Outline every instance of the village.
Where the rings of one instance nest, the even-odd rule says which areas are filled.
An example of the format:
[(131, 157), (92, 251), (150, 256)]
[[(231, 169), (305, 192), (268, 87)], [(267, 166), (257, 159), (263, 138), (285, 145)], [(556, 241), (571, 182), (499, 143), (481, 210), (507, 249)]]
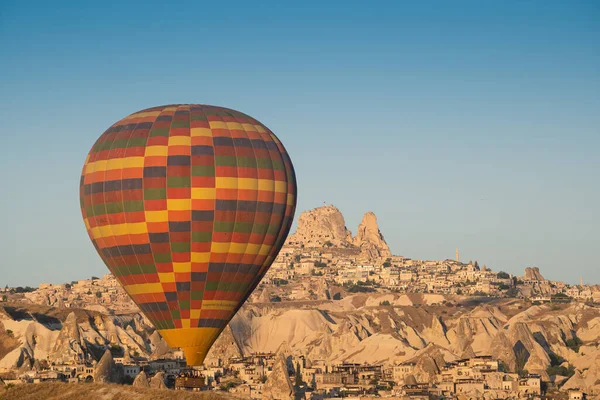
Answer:
[[(371, 292), (384, 293), (423, 293), (447, 295), (507, 297), (525, 298), (537, 303), (571, 301), (600, 302), (600, 285), (570, 285), (563, 282), (545, 280), (537, 268), (526, 268), (523, 276), (515, 276), (502, 271), (494, 272), (485, 265), (481, 266), (475, 261), (466, 263), (456, 260), (431, 261), (415, 260), (399, 256), (371, 258), (336, 248), (307, 249), (285, 246), (261, 282), (259, 289), (269, 287), (270, 298), (260, 297), (261, 290), (256, 290), (249, 301), (292, 301), (315, 300), (339, 300), (343, 293)], [(37, 289), (19, 290), (4, 288), (0, 301), (6, 301), (14, 293), (34, 304), (42, 304), (57, 307), (95, 309), (99, 311), (122, 312), (137, 312), (137, 308), (111, 273), (100, 278), (94, 277), (60, 285), (42, 283)], [(324, 290), (314, 290), (315, 283)]]
[[(240, 398), (263, 399), (263, 391), (270, 380), (278, 379), (283, 381), (283, 390), (287, 389), (295, 398), (314, 399), (340, 398), (357, 399), (380, 397), (394, 399), (425, 399), (458, 398), (462, 395), (478, 398), (508, 399), (513, 398), (539, 398), (548, 391), (553, 389), (551, 384), (542, 381), (539, 375), (510, 373), (506, 371), (501, 362), (489, 356), (481, 356), (458, 360), (444, 365), (440, 374), (431, 382), (418, 382), (412, 374), (416, 364), (409, 362), (388, 366), (350, 363), (328, 364), (321, 360), (308, 360), (304, 357), (289, 356), (285, 358), (279, 354), (271, 353), (253, 354), (246, 357), (227, 360), (224, 364), (206, 365), (194, 371), (186, 369), (182, 353), (176, 352), (176, 358), (155, 360), (133, 360), (128, 357), (111, 359), (112, 367), (121, 371), (123, 382), (147, 387), (159, 377), (161, 383), (155, 387), (196, 391), (207, 390), (226, 391)], [(106, 368), (106, 359), (96, 363), (76, 363), (50, 366), (40, 370), (34, 369), (13, 380), (5, 379), (4, 384), (9, 385), (58, 381), (65, 382), (92, 381), (99, 376), (98, 368)], [(585, 393), (576, 389), (568, 389), (569, 399), (578, 400), (585, 398)], [(194, 376), (202, 377), (201, 382), (192, 380), (194, 384), (186, 383)]]
[[(394, 365), (346, 363), (331, 363), (298, 355), (278, 353), (257, 353), (207, 364), (193, 373), (202, 379), (192, 379), (182, 351), (171, 351), (166, 358), (149, 359), (124, 352), (107, 351), (100, 361), (81, 355), (61, 363), (40, 363), (29, 371), (23, 372), (3, 370), (4, 384), (37, 383), (47, 381), (69, 382), (103, 380), (102, 376), (118, 374), (121, 383), (150, 384), (155, 376), (168, 388), (186, 390), (210, 390), (225, 391), (243, 398), (261, 399), (265, 386), (277, 381), (279, 387), (305, 399), (386, 397), (420, 399), (451, 398), (465, 394), (473, 396), (500, 399), (519, 397), (536, 398), (553, 389), (553, 383), (544, 380), (539, 375), (510, 371), (499, 360), (483, 355), (457, 360), (444, 365), (441, 372), (427, 382), (418, 382), (412, 374), (415, 363), (407, 362)], [(324, 248), (307, 249), (290, 246), (285, 246), (249, 302), (300, 302), (310, 300), (338, 300), (353, 293), (423, 293), (453, 296), (519, 297), (535, 303), (575, 301), (592, 302), (600, 299), (600, 291), (597, 286), (573, 285), (545, 280), (537, 268), (527, 268), (524, 275), (520, 277), (479, 266), (477, 262), (464, 263), (457, 260), (423, 261), (396, 256), (363, 258), (360, 254), (351, 254), (346, 249), (332, 248), (326, 244)], [(36, 289), (4, 289), (2, 299), (63, 308), (95, 310), (111, 314), (138, 312), (137, 308), (111, 273), (101, 276), (60, 285), (42, 284)], [(569, 389), (570, 399), (579, 400), (585, 395), (582, 390)]]

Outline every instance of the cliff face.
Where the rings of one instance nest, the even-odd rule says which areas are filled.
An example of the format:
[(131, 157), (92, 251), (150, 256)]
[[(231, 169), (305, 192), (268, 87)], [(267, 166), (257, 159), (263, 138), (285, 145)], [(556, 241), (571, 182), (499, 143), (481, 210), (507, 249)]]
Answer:
[(352, 237), (351, 233), (346, 227), (344, 218), (341, 212), (333, 205), (321, 207), (308, 211), (303, 212), (298, 219), (298, 228), (296, 232), (289, 236), (287, 242), (293, 245), (303, 245), (306, 247), (323, 247), (330, 243), (335, 246), (342, 247), (348, 246), (352, 241)]
[(372, 258), (383, 257), (391, 257), (391, 252), (378, 226), (377, 219), (374, 213), (368, 212), (364, 215), (363, 219), (358, 228), (357, 235), (353, 240), (354, 245), (360, 248), (368, 256)]
[(369, 258), (391, 257), (391, 252), (378, 226), (377, 218), (373, 212), (366, 212), (358, 228), (356, 237), (353, 237), (351, 231), (347, 229), (344, 217), (340, 211), (333, 204), (304, 212), (300, 215), (296, 232), (288, 237), (287, 244), (293, 246), (316, 247), (320, 248), (327, 247), (355, 248), (360, 250), (362, 255)]
[(533, 267), (531, 268), (527, 267), (529, 268), (525, 268), (525, 272), (524, 277), (526, 280), (535, 281), (545, 281), (544, 277), (541, 274), (538, 267)]
[[(575, 303), (558, 308), (554, 305), (523, 307), (528, 303), (513, 299), (498, 299), (479, 305), (470, 298), (462, 299), (435, 295), (377, 294), (353, 294), (339, 301), (327, 301), (307, 307), (294, 303), (273, 305), (269, 303), (247, 304), (241, 308), (212, 348), (207, 361), (220, 359), (225, 363), (232, 357), (260, 352), (280, 353), (282, 357), (303, 355), (310, 360), (325, 360), (332, 363), (344, 362), (389, 364), (412, 360), (419, 366), (414, 373), (418, 381), (427, 380), (447, 362), (455, 359), (477, 355), (490, 355), (503, 361), (512, 371), (519, 366), (533, 373), (545, 374), (552, 355), (559, 356), (577, 369), (589, 389), (600, 377), (600, 312), (597, 308)], [(64, 318), (61, 326), (56, 323), (45, 325), (36, 320), (0, 313), (1, 324), (20, 344), (0, 359), (0, 367), (26, 369), (51, 355), (50, 360), (70, 359), (79, 354), (100, 359), (96, 369), (95, 381), (114, 381), (116, 372), (108, 346), (117, 345), (127, 351), (127, 346), (118, 336), (128, 335), (132, 351), (140, 349), (140, 355), (147, 357), (169, 351), (156, 331), (135, 329), (136, 314), (129, 316), (105, 316), (102, 323), (91, 325), (88, 318), (77, 319), (73, 313)], [(283, 360), (270, 384), (275, 398), (285, 398), (290, 394)], [(583, 342), (578, 353), (566, 344), (576, 338)], [(150, 342), (147, 348), (134, 343), (141, 339)], [(119, 332), (112, 342), (107, 339), (114, 330)], [(390, 306), (378, 306), (384, 301), (389, 302)], [(440, 305), (443, 300), (449, 300), (445, 306)], [(575, 378), (570, 384), (578, 384)]]

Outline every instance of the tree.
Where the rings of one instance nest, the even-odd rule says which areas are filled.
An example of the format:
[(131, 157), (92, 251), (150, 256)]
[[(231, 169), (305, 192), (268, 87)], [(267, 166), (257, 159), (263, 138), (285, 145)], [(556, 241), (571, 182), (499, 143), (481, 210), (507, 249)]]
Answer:
[(509, 279), (510, 277), (511, 276), (507, 273), (503, 271), (501, 271), (497, 273), (497, 278), (500, 279)]
[(9, 329), (7, 330), (6, 331), (7, 335), (10, 337), (14, 336), (13, 335), (13, 331)]
[(67, 283), (64, 285), (65, 289), (70, 290), (72, 286), (70, 285), (72, 284)]
[(392, 264), (390, 263), (392, 262), (386, 261), (383, 263), (383, 267), (386, 268), (390, 268)]
[(300, 387), (302, 384), (302, 377), (301, 373), (300, 366), (299, 362), (296, 363), (295, 376), (295, 385), (296, 387)]
[(2, 296), (2, 301), (5, 302), (7, 301), (7, 296), (5, 295)]
[(296, 262), (300, 262), (301, 258), (301, 255), (297, 254), (296, 256), (295, 254), (294, 261)]
[(102, 297), (102, 293), (99, 291), (96, 292), (96, 297), (99, 298), (101, 298)]
[(574, 338), (566, 340), (566, 343), (567, 347), (578, 353), (580, 347), (583, 343), (576, 335)]

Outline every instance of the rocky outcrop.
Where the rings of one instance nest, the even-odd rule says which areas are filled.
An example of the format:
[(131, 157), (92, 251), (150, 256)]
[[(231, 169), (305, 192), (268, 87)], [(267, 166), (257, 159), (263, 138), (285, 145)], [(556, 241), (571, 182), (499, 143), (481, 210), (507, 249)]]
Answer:
[(331, 247), (359, 249), (364, 257), (371, 258), (391, 257), (391, 252), (378, 226), (377, 219), (374, 213), (367, 212), (359, 226), (356, 237), (352, 237), (352, 233), (347, 229), (344, 217), (338, 208), (332, 205), (328, 205), (303, 212), (298, 219), (298, 227), (295, 233), (289, 236), (286, 242), (287, 245), (309, 247)]
[(87, 351), (85, 342), (82, 337), (75, 313), (71, 312), (63, 323), (62, 328), (56, 340), (54, 347), (49, 356), (50, 361), (63, 362), (77, 361), (80, 362), (85, 360)]
[(263, 388), (263, 398), (271, 400), (290, 400), (294, 399), (294, 389), (288, 373), (288, 369), (285, 356), (281, 353), (277, 353), (272, 372), (269, 376)]
[(323, 206), (312, 210), (303, 212), (298, 219), (298, 227), (295, 233), (288, 237), (287, 243), (291, 245), (303, 245), (306, 247), (322, 247), (329, 244), (339, 247), (344, 247), (352, 242), (352, 237), (351, 233), (346, 227), (344, 218), (341, 212), (333, 205)]
[(524, 278), (525, 280), (534, 281), (545, 281), (544, 277), (541, 274), (538, 267), (526, 267), (525, 270)]
[(136, 377), (133, 383), (133, 386), (136, 387), (149, 388), (150, 384), (147, 377), (145, 372), (141, 371)]
[(226, 362), (233, 357), (241, 357), (243, 354), (235, 338), (232, 333), (230, 325), (228, 325), (217, 339), (209, 351), (204, 362), (207, 365), (219, 366)]
[(107, 349), (102, 357), (96, 366), (94, 373), (94, 382), (101, 383), (106, 383), (111, 382), (114, 368), (114, 364), (111, 352)]
[(391, 252), (378, 226), (377, 218), (373, 212), (368, 212), (364, 215), (363, 219), (358, 228), (357, 235), (353, 240), (353, 244), (361, 249), (362, 252), (367, 256), (371, 258), (386, 257), (391, 257)]
[(161, 371), (157, 373), (150, 379), (150, 387), (156, 389), (166, 389), (167, 387), (165, 383), (165, 373)]

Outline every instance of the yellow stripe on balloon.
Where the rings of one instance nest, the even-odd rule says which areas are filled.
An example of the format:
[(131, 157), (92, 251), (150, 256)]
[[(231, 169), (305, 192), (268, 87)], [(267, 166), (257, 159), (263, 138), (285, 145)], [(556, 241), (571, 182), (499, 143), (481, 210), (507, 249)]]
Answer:
[(212, 137), (212, 130), (209, 128), (198, 127), (196, 128), (191, 128), (190, 131), (190, 136), (193, 137)]
[(170, 136), (168, 140), (168, 146), (190, 146), (191, 144), (191, 140), (190, 136)]
[(200, 263), (205, 263), (210, 261), (210, 257), (211, 253), (209, 252), (203, 252), (205, 253), (197, 252), (192, 252), (190, 253), (191, 257), (191, 262)]
[(173, 272), (180, 273), (184, 273), (191, 272), (191, 262), (173, 262)]
[(167, 209), (171, 211), (184, 211), (191, 210), (191, 200), (189, 199), (167, 199)]
[(211, 200), (216, 198), (216, 192), (215, 188), (192, 188), (191, 191), (191, 198), (197, 200)]
[(145, 156), (167, 156), (168, 154), (168, 146), (164, 146), (154, 145), (155, 146), (150, 146), (146, 147), (145, 152)]
[(168, 217), (168, 211), (166, 210), (162, 210), (160, 211), (145, 211), (145, 216), (146, 222), (164, 222), (169, 220)]
[(228, 129), (227, 125), (225, 122), (221, 121), (209, 121), (210, 128), (213, 129)]
[(139, 118), (143, 118), (147, 117), (158, 116), (160, 115), (160, 111), (151, 111), (147, 112), (142, 112), (133, 114), (126, 118), (129, 118), (127, 119)]
[(215, 180), (216, 188), (221, 189), (235, 189), (258, 190), (281, 193), (285, 193), (287, 190), (287, 182), (268, 179), (245, 178), (227, 177), (217, 177)]
[(160, 282), (163, 283), (171, 283), (175, 282), (175, 277), (174, 273), (170, 272), (162, 273), (159, 272), (158, 274)]
[(238, 303), (237, 301), (217, 300), (203, 300), (202, 303), (202, 310), (234, 310)]
[(241, 124), (238, 122), (226, 122), (226, 124), (229, 130), (238, 130), (242, 131), (244, 130), (242, 124)]
[(216, 253), (221, 253), (244, 254), (242, 253), (251, 254), (263, 254), (259, 252), (262, 250), (260, 244), (242, 243), (234, 243), (228, 242), (224, 243), (216, 242), (212, 242), (211, 247), (211, 252)]
[(127, 292), (131, 295), (147, 294), (154, 293), (161, 293), (164, 291), (160, 283), (147, 283), (145, 284), (140, 284), (126, 285), (124, 286)]
[(255, 127), (253, 124), (245, 123), (241, 125), (246, 132), (256, 132), (256, 128)]
[(148, 233), (147, 226), (145, 222), (138, 223), (126, 223), (120, 224), (108, 225), (97, 227), (91, 228), (91, 233), (95, 239), (102, 238), (114, 236), (118, 236), (130, 234), (131, 235)]
[(122, 169), (125, 165), (128, 167), (144, 167), (144, 157), (134, 156), (136, 157), (130, 157), (116, 158), (108, 160), (100, 160), (87, 164), (86, 171), (85, 173), (101, 172), (111, 170)]

